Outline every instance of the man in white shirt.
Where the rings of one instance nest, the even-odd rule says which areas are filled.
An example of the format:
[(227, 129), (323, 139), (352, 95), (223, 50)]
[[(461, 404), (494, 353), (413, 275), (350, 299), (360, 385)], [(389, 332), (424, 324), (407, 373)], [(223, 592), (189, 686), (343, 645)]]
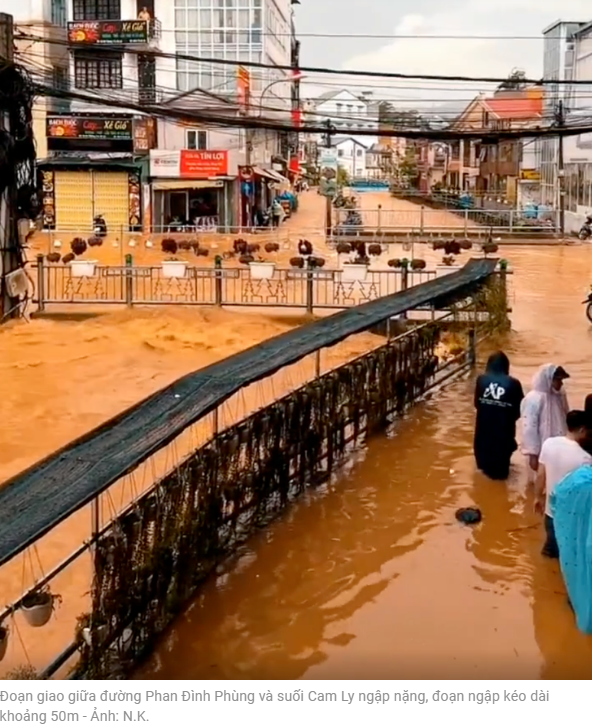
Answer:
[(540, 452), (538, 476), (535, 486), (535, 511), (545, 514), (546, 541), (542, 551), (543, 555), (550, 558), (559, 558), (559, 552), (555, 535), (554, 524), (549, 502), (552, 491), (567, 475), (583, 465), (592, 465), (592, 456), (582, 448), (581, 443), (585, 442), (587, 435), (587, 417), (585, 411), (570, 411), (566, 416), (567, 430), (567, 435), (548, 438), (543, 444)]

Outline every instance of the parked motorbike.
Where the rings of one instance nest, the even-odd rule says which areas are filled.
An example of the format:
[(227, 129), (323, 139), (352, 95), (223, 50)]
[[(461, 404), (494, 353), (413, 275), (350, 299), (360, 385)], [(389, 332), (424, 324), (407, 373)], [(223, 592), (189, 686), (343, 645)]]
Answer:
[(579, 234), (579, 240), (585, 240), (589, 239), (592, 235), (592, 215), (588, 215), (584, 224), (581, 228)]
[(102, 215), (95, 216), (93, 221), (94, 233), (96, 236), (103, 237), (107, 235), (107, 227), (105, 219)]
[(585, 300), (581, 303), (586, 305), (586, 316), (589, 322), (592, 323), (592, 287), (591, 285), (591, 290), (586, 300)]

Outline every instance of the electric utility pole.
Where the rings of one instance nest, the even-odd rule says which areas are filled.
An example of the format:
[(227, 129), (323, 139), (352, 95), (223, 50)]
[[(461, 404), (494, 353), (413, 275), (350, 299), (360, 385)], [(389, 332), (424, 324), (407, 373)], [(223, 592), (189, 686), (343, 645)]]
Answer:
[[(325, 197), (326, 201), (325, 224), (325, 232), (327, 237), (330, 237), (332, 226), (332, 205), (333, 197), (329, 190), (333, 187), (336, 187), (338, 169), (335, 170), (336, 177), (333, 183), (326, 183), (326, 192)], [(331, 129), (331, 123), (330, 119), (326, 119), (325, 124), (327, 130), (324, 134), (324, 147), (328, 149), (332, 148)], [(331, 182), (328, 178), (326, 182)]]
[(559, 100), (556, 111), (556, 125), (559, 130), (558, 145), (558, 170), (559, 204), (559, 226), (562, 237), (565, 235), (565, 197), (566, 193), (565, 184), (564, 153), (564, 138), (562, 131), (565, 127), (565, 111), (563, 101)]

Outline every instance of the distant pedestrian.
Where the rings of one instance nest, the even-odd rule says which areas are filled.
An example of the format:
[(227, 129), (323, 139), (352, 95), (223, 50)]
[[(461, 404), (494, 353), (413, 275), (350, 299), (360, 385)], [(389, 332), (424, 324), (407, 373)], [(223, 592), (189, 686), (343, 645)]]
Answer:
[(279, 226), (285, 215), (285, 213), (281, 203), (277, 198), (274, 198), (271, 208), (272, 221), (274, 226)]
[(476, 420), (474, 440), (474, 455), (478, 468), (492, 480), (506, 480), (509, 475), (511, 455), (517, 450), (516, 435), (516, 423), (520, 416), (520, 406), (524, 396), (521, 383), (516, 378), (509, 376), (510, 364), (508, 357), (502, 352), (496, 352), (489, 357), (485, 373), (478, 377), (475, 388), (474, 403), (476, 410)]
[(535, 511), (545, 516), (546, 541), (542, 551), (543, 555), (550, 558), (558, 558), (559, 554), (550, 504), (550, 498), (556, 486), (569, 474), (583, 465), (592, 465), (592, 456), (583, 449), (582, 444), (587, 438), (587, 419), (585, 411), (570, 411), (566, 417), (567, 432), (565, 436), (549, 437), (543, 444), (540, 452), (538, 476), (535, 485)]
[(566, 418), (569, 408), (566, 394), (563, 385), (564, 381), (570, 377), (563, 367), (552, 364), (545, 364), (539, 368), (532, 381), (532, 389), (525, 397), (521, 405), (522, 427), (522, 451), (527, 460), (529, 482), (534, 483), (538, 469), (540, 453), (544, 442), (549, 438), (557, 436), (564, 436), (567, 432)]

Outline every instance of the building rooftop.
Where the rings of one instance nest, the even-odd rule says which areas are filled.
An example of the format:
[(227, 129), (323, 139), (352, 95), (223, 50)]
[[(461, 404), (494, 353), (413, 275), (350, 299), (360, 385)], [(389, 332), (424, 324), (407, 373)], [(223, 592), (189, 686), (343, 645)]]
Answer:
[(482, 103), (497, 117), (501, 119), (533, 119), (541, 116), (543, 112), (543, 97), (511, 97), (505, 98), (501, 96), (499, 97), (482, 99)]

